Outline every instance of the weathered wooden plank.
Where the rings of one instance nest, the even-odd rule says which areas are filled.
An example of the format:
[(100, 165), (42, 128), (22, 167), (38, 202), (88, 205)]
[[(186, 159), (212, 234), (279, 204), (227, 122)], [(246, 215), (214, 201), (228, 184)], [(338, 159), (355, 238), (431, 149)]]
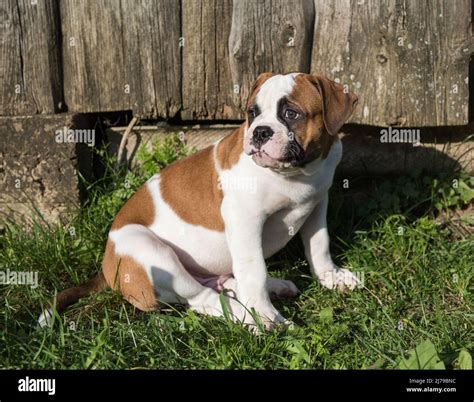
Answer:
[(204, 119), (234, 119), (239, 115), (240, 111), (233, 101), (233, 87), (230, 72), (228, 43), (232, 20), (232, 0), (182, 0), (182, 34), (184, 39), (183, 48), (183, 109), (180, 116), (185, 120)]
[(65, 94), (65, 101), (70, 111), (90, 112), (124, 110), (130, 109), (144, 117), (172, 117), (181, 107), (181, 65), (179, 44), (180, 32), (180, 2), (175, 0), (63, 0), (61, 4), (61, 16), (63, 35), (63, 47)]
[(373, 0), (315, 0), (315, 23), (311, 69), (313, 73), (323, 73), (347, 85), (359, 95), (359, 104), (350, 122), (385, 126), (390, 125), (423, 126), (467, 124), (468, 120), (468, 81), (469, 59), (474, 50), (474, 44), (471, 29), (471, 0), (444, 1), (392, 0), (377, 1)]
[(310, 55), (314, 17), (314, 7), (312, 2), (303, 0), (265, 0), (256, 2), (251, 0), (241, 0), (233, 2), (232, 26), (229, 41), (230, 65), (233, 87), (240, 90), (234, 96), (234, 104), (241, 109), (246, 101), (252, 84), (258, 74), (266, 71), (281, 72), (290, 72), (294, 71), (309, 72), (311, 53)]
[(56, 0), (1, 0), (0, 5), (0, 27), (1, 31), (0, 50), (0, 115), (21, 115), (43, 113), (53, 113), (61, 109), (62, 95), (62, 82), (61, 78), (58, 15), (59, 11)]

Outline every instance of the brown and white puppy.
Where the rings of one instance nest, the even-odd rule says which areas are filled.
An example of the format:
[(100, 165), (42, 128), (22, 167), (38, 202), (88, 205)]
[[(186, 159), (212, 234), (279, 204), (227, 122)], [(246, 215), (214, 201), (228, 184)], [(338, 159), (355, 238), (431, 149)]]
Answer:
[[(83, 296), (108, 286), (120, 291), (127, 300), (142, 311), (158, 309), (161, 303), (184, 303), (197, 312), (217, 316), (223, 315), (219, 293), (226, 289), (224, 299), (235, 321), (254, 324), (250, 311), (254, 309), (268, 329), (285, 320), (272, 304), (270, 296), (283, 297), (296, 295), (298, 290), (292, 282), (268, 277), (265, 260), (284, 247), (297, 232), (301, 234), (312, 273), (327, 288), (353, 288), (358, 282), (355, 275), (336, 266), (331, 259), (326, 221), (328, 194), (336, 167), (342, 157), (342, 145), (336, 134), (351, 113), (358, 98), (325, 77), (298, 73), (283, 75), (264, 73), (257, 78), (247, 104), (247, 119), (235, 132), (203, 150), (171, 165), (147, 181), (120, 211), (111, 227), (103, 261), (103, 272), (84, 285), (61, 292), (58, 296), (57, 305), (58, 311)], [(42, 324), (49, 322), (50, 314), (49, 310), (39, 319)]]

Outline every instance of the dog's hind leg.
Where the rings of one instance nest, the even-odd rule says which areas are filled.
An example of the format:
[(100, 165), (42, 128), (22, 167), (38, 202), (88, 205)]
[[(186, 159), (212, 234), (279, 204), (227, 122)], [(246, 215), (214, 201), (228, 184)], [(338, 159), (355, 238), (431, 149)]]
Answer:
[[(147, 311), (158, 308), (159, 301), (169, 304), (174, 303), (186, 304), (197, 312), (217, 316), (223, 316), (220, 295), (216, 291), (199, 283), (185, 268), (172, 248), (161, 240), (149, 229), (143, 225), (131, 224), (110, 232), (103, 263), (103, 273), (109, 285), (120, 292), (128, 301), (141, 310)], [(229, 311), (235, 320), (243, 321), (245, 310), (236, 300), (224, 296), (224, 301), (227, 305)]]

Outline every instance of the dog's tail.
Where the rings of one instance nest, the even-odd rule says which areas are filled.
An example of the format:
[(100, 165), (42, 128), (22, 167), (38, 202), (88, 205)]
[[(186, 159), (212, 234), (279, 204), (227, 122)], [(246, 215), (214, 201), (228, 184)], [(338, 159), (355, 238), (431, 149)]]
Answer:
[[(69, 306), (82, 298), (101, 291), (107, 288), (108, 285), (102, 272), (100, 272), (86, 282), (80, 285), (66, 289), (57, 294), (55, 308), (59, 314)], [(38, 319), (38, 323), (40, 327), (50, 326), (51, 323), (53, 307), (47, 306)]]

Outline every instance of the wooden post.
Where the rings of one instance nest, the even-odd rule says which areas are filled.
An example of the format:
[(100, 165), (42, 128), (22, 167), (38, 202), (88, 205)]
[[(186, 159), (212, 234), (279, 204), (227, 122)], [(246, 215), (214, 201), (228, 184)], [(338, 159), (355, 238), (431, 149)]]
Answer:
[(0, 49), (0, 115), (28, 115), (40, 113), (53, 113), (62, 109), (62, 82), (60, 62), (59, 29), (59, 12), (56, 0), (1, 0), (0, 5), (0, 28), (1, 32)]
[(187, 120), (204, 119), (235, 119), (241, 112), (233, 101), (233, 87), (230, 72), (228, 44), (228, 40), (230, 33), (232, 17), (232, 0), (182, 0), (182, 18), (184, 43), (183, 52), (183, 110), (180, 117)]
[(90, 112), (126, 110), (132, 110), (134, 114), (150, 118), (174, 116), (181, 107), (180, 11), (180, 2), (173, 0), (119, 0), (61, 0), (61, 14), (63, 37), (65, 100), (70, 111)]

